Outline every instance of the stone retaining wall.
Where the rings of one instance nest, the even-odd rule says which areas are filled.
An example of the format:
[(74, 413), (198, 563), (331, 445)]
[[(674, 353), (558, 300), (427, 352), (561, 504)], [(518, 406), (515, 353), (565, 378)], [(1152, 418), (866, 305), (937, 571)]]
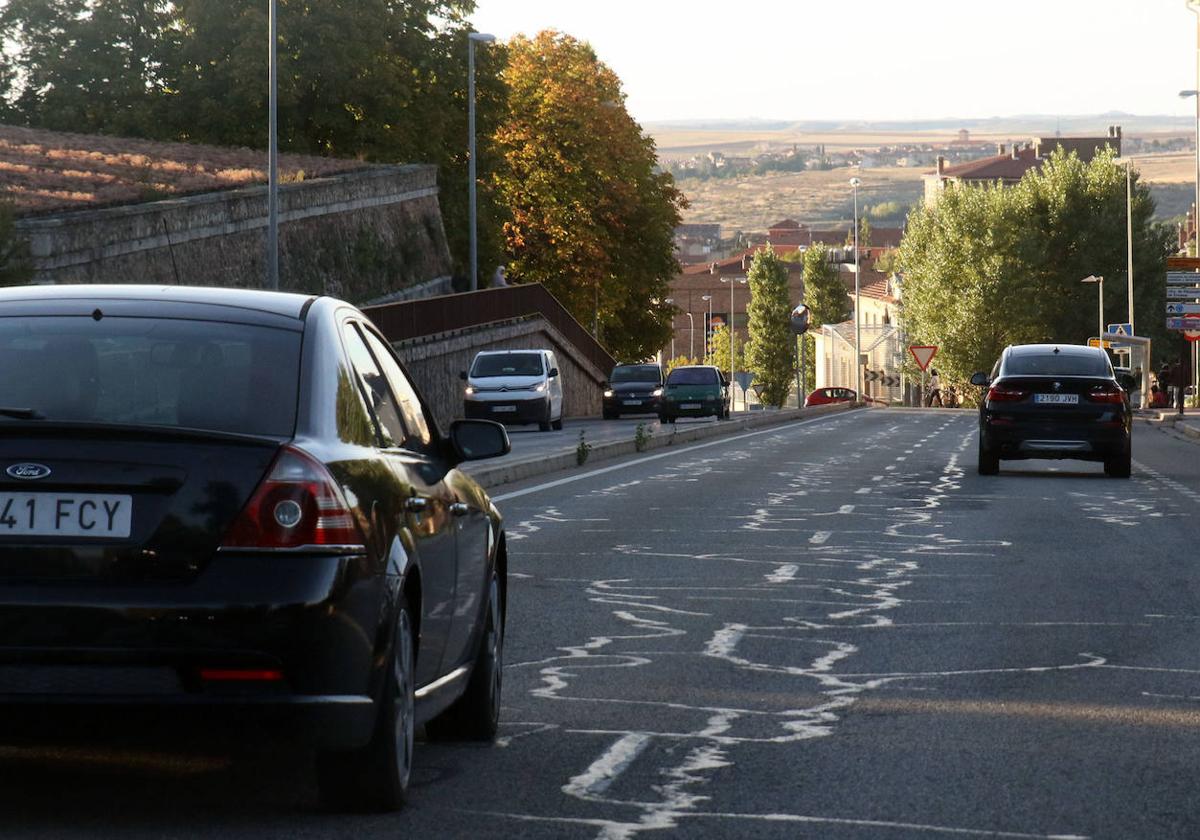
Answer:
[[(440, 216), (435, 166), (370, 166), (352, 173), (280, 185), (280, 287), (286, 290), (334, 294), (358, 303), (421, 284), (447, 284), (452, 265)], [(267, 187), (261, 186), (104, 209), (19, 219), (17, 229), (28, 238), (35, 269), (34, 283), (149, 283), (257, 287), (264, 284)]]
[(556, 353), (564, 392), (564, 417), (597, 416), (601, 413), (602, 385), (610, 372), (597, 370), (559, 331), (543, 318), (532, 316), (398, 342), (393, 345), (444, 430), (451, 420), (463, 417), (463, 383), (459, 376), (460, 371), (468, 369), (476, 353), (482, 350), (520, 349), (548, 349)]

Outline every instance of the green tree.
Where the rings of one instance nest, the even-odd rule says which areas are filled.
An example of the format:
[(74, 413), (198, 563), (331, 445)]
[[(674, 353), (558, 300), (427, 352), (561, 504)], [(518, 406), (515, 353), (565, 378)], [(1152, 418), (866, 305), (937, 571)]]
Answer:
[(11, 203), (0, 200), (0, 286), (22, 285), (31, 279), (33, 271), (27, 242), (15, 229), (15, 216)]
[(601, 340), (616, 357), (647, 358), (670, 338), (671, 306), (653, 303), (668, 297), (668, 282), (678, 271), (672, 236), (686, 202), (669, 173), (658, 171), (654, 143), (626, 111), (619, 77), (599, 60), (590, 45), (556, 32), (543, 32), (533, 38), (517, 37), (508, 44), (508, 61), (502, 76), (508, 87), (508, 111), (496, 133), (496, 143), (503, 162), (492, 176), (498, 198), (513, 214), (504, 229), (512, 281), (544, 283), (583, 324), (599, 319)]
[(872, 227), (868, 217), (865, 215), (860, 218), (859, 229), (859, 241), (858, 245), (860, 249), (865, 249), (871, 247)]
[(11, 0), (0, 9), (0, 39), (14, 46), (8, 84), (14, 89), (13, 109), (21, 121), (53, 129), (155, 137), (167, 136), (165, 103), (171, 86), (178, 31), (173, 25), (172, 5), (164, 0)]
[[(0, 69), (0, 96), (7, 84), (17, 120), (38, 127), (260, 148), (267, 145), (265, 44), (267, 37), (267, 4), (256, 0), (10, 0), (0, 3), (0, 35), (15, 51), (7, 82)], [(439, 166), (440, 206), (457, 275), (465, 274), (467, 262), (467, 17), (474, 9), (474, 0), (363, 0), (353, 3), (312, 3), (305, 0), (278, 0), (279, 133), (280, 151), (335, 156), (385, 163), (431, 163)], [(505, 62), (502, 45), (477, 49), (477, 132), (479, 140), (479, 265), (485, 278), (503, 258), (501, 230), (507, 213), (496, 201), (486, 176), (498, 163), (490, 140), (505, 106), (505, 89), (498, 75)]]
[[(965, 381), (974, 370), (989, 370), (1006, 344), (1047, 341), (1081, 343), (1097, 331), (1096, 288), (1079, 282), (1091, 273), (1105, 277), (1106, 321), (1126, 321), (1125, 173), (1106, 152), (1087, 164), (1059, 149), (1052, 154), (1040, 171), (1030, 171), (1017, 186), (956, 187), (943, 191), (934, 205), (918, 208), (911, 213), (899, 257), (904, 269), (902, 315), (911, 342), (939, 345), (938, 366), (949, 381)], [(1152, 223), (1154, 207), (1147, 187), (1135, 181), (1133, 203), (1137, 331), (1164, 347), (1164, 275), (1170, 232)]]
[(829, 250), (824, 244), (818, 243), (807, 249), (803, 256), (804, 301), (811, 313), (810, 322), (812, 329), (818, 329), (824, 324), (840, 323), (849, 317), (851, 307), (845, 284), (840, 277), (837, 268), (829, 261)]
[(748, 308), (748, 322), (749, 340), (746, 353), (747, 366), (761, 387), (761, 397), (764, 404), (781, 407), (786, 399), (795, 371), (795, 344), (790, 324), (790, 313), (793, 306), (790, 300), (787, 269), (770, 246), (756, 253), (747, 275), (750, 293)]
[[(730, 334), (728, 326), (722, 325), (713, 329), (710, 335), (709, 344), (704, 361), (705, 365), (714, 365), (728, 377), (731, 370), (730, 357)], [(733, 346), (734, 372), (744, 366), (744, 352), (743, 341), (735, 330), (733, 336)]]

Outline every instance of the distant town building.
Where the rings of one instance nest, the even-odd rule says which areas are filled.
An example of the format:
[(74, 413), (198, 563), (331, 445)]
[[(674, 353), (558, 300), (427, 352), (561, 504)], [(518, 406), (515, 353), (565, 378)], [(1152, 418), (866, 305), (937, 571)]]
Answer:
[(685, 264), (708, 262), (719, 256), (721, 240), (721, 228), (720, 224), (698, 223), (677, 225), (674, 234), (674, 241), (679, 261)]
[(1068, 153), (1073, 152), (1084, 162), (1090, 162), (1099, 151), (1109, 147), (1119, 156), (1121, 152), (1122, 131), (1120, 126), (1109, 126), (1107, 136), (1087, 137), (1040, 137), (1024, 143), (1014, 143), (1010, 148), (1003, 144), (998, 145), (997, 155), (950, 166), (944, 156), (938, 155), (936, 169), (925, 176), (925, 200), (927, 205), (935, 202), (939, 193), (949, 185), (960, 183), (971, 184), (1015, 184), (1030, 170), (1039, 168), (1053, 151), (1060, 146)]

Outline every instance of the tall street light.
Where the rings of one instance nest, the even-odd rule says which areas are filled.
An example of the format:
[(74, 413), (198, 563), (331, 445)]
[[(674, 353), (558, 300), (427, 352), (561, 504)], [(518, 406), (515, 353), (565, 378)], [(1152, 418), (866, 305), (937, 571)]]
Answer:
[[(675, 330), (674, 328), (675, 314), (673, 310), (672, 315), (671, 349), (671, 354), (670, 358), (672, 362), (676, 358), (675, 349)], [(674, 299), (670, 297), (664, 299), (664, 302), (674, 310)]]
[(276, 0), (269, 0), (269, 51), (268, 62), (269, 66), (268, 147), (268, 212), (267, 235), (267, 288), (274, 290), (279, 288), (278, 263), (278, 141), (277, 118), (277, 15)]
[(730, 291), (730, 306), (728, 318), (728, 327), (730, 339), (730, 375), (729, 380), (732, 389), (734, 380), (734, 364), (735, 360), (734, 337), (734, 288), (737, 283), (747, 284), (748, 279), (744, 277), (721, 277), (720, 282), (725, 283), (729, 283)]
[(1132, 201), (1132, 157), (1126, 160), (1127, 190), (1127, 283), (1128, 309), (1127, 313), (1131, 335), (1137, 335), (1134, 325), (1134, 279), (1133, 246)]
[(474, 292), (478, 287), (477, 222), (476, 195), (477, 182), (476, 167), (476, 138), (475, 115), (476, 108), (474, 44), (479, 43), (493, 43), (496, 39), (494, 35), (471, 31), (468, 35), (468, 123), (469, 145), (468, 173), (469, 205), (469, 262), (470, 280), (469, 289)]
[(1102, 343), (1105, 332), (1104, 325), (1105, 327), (1103, 297), (1103, 283), (1104, 279), (1102, 276), (1091, 275), (1082, 279), (1081, 283), (1092, 283), (1097, 284), (1099, 293), (1099, 300), (1098, 337)]
[[(1197, 242), (1200, 243), (1200, 90), (1184, 90), (1179, 92), (1180, 98), (1195, 98), (1196, 104), (1196, 145), (1195, 198), (1193, 223), (1193, 232), (1195, 233)], [(1200, 244), (1198, 244), (1196, 254), (1200, 257)], [(1198, 67), (1198, 84), (1200, 84), (1200, 67)], [(1200, 41), (1200, 29), (1197, 36)]]
[(706, 354), (712, 351), (710, 347), (711, 335), (712, 311), (712, 305), (713, 295), (709, 294), (702, 295), (702, 300), (708, 302), (708, 318), (705, 324), (704, 346)]
[(859, 400), (863, 399), (861, 344), (860, 294), (861, 290), (860, 278), (858, 206), (857, 195), (861, 180), (854, 176), (849, 182), (853, 189), (854, 199), (854, 228), (853, 232), (855, 287), (854, 317), (855, 337), (855, 372), (856, 392)]

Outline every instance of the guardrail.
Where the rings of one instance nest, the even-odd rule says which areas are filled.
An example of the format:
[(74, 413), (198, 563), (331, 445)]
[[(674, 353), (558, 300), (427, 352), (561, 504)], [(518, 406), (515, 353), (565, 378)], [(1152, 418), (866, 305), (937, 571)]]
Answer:
[(617, 362), (607, 351), (542, 284), (524, 284), (364, 307), (364, 310), (388, 340), (394, 342), (533, 315), (541, 315), (578, 349), (579, 353), (606, 375)]

